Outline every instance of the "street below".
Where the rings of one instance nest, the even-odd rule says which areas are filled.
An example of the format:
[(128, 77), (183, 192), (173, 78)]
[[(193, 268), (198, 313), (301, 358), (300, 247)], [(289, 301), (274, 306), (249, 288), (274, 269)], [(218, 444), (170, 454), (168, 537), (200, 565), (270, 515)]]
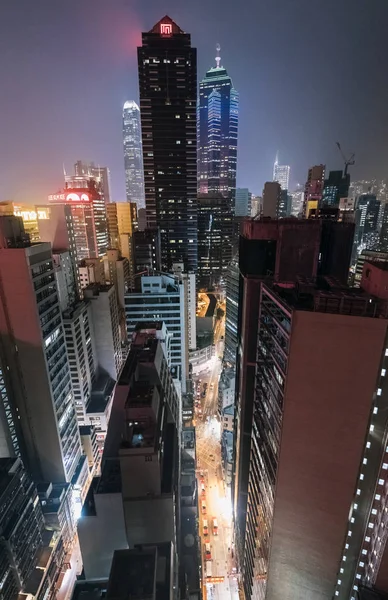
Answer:
[(214, 332), (215, 353), (212, 359), (194, 379), (196, 388), (196, 440), (199, 505), (199, 532), (201, 540), (203, 585), (204, 598), (219, 600), (239, 600), (235, 562), (232, 549), (232, 512), (230, 490), (224, 485), (221, 457), (221, 442), (222, 428), (218, 413), (218, 383), (222, 368), (223, 341), (225, 326), (225, 316), (215, 321)]

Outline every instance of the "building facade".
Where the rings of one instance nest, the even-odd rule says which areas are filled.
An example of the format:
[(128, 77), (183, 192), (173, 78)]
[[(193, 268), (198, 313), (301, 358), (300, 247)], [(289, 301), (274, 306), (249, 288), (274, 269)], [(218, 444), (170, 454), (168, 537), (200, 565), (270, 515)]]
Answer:
[(345, 174), (341, 171), (330, 171), (328, 178), (325, 179), (322, 194), (321, 204), (332, 207), (338, 207), (341, 199), (349, 196), (350, 174)]
[(162, 274), (141, 277), (141, 291), (127, 294), (125, 298), (125, 308), (128, 339), (131, 339), (138, 323), (147, 323), (151, 321), (163, 321), (171, 338), (171, 350), (169, 364), (173, 378), (180, 381), (184, 391), (188, 372), (188, 331), (185, 286), (176, 277)]
[(103, 198), (106, 205), (111, 202), (110, 179), (110, 172), (109, 168), (97, 166), (92, 162), (88, 163), (78, 160), (74, 166), (74, 173), (77, 178), (82, 178), (86, 180), (91, 179), (95, 180), (98, 185), (99, 191)]
[(251, 217), (252, 205), (251, 207), (252, 196), (251, 192), (249, 192), (248, 188), (237, 188), (235, 198), (235, 216), (240, 217)]
[(283, 190), (289, 190), (290, 166), (286, 165), (280, 165), (278, 159), (278, 155), (277, 155), (274, 163), (273, 174), (273, 181), (278, 182)]
[(201, 288), (210, 289), (220, 284), (222, 279), (226, 274), (232, 254), (233, 217), (230, 211), (230, 205), (228, 197), (219, 193), (198, 194), (198, 269), (197, 273), (198, 287)]
[(124, 161), (126, 188), (126, 198), (128, 203), (135, 202), (139, 208), (145, 208), (145, 202), (143, 163), (142, 138), (141, 131), (140, 110), (138, 105), (133, 101), (125, 101), (123, 108), (123, 133), (124, 155)]
[(191, 47), (190, 35), (185, 32), (167, 15), (148, 32), (142, 34), (142, 45), (138, 50), (139, 84), (145, 184), (145, 196), (148, 228), (160, 228), (162, 269), (168, 272), (174, 262), (184, 262), (186, 272), (197, 269), (197, 209), (196, 196), (197, 180), (196, 157), (196, 110), (197, 94), (196, 49)]
[(236, 185), (238, 123), (239, 95), (233, 86), (232, 81), (225, 68), (221, 66), (221, 59), (219, 55), (220, 47), (217, 48), (216, 66), (209, 69), (199, 84), (199, 99), (197, 129), (198, 159), (198, 190), (200, 194), (215, 193), (220, 193), (229, 199), (232, 215), (234, 211)]
[[(81, 456), (81, 444), (78, 429), (62, 317), (60, 307), (50, 244), (43, 243), (30, 246), (23, 241), (23, 229), (20, 221), (19, 237), (3, 238), (0, 256), (0, 270), (2, 285), (0, 312), (0, 330), (3, 342), (1, 350), (3, 369), (7, 368), (12, 390), (10, 409), (19, 433), (20, 454), (35, 480), (58, 481), (71, 481)], [(19, 219), (15, 217), (1, 217), (0, 226), (3, 236), (7, 227), (3, 219)]]

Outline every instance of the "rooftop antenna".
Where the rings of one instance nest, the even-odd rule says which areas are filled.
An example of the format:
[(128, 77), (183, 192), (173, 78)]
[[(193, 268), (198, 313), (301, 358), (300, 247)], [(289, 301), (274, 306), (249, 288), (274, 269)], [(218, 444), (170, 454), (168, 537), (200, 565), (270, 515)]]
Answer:
[(216, 68), (220, 68), (220, 63), (221, 59), (220, 54), (221, 47), (219, 43), (216, 46), (217, 55), (215, 59), (216, 61)]
[(64, 178), (65, 180), (67, 175), (66, 172), (65, 165), (63, 162), (63, 170)]

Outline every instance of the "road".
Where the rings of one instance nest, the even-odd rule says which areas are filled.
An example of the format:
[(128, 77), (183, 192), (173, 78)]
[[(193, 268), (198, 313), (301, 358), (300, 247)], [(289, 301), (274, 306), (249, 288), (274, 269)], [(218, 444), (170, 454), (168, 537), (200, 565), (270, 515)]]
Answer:
[(73, 548), (70, 561), (71, 569), (67, 570), (62, 581), (61, 586), (58, 591), (56, 595), (56, 600), (67, 600), (70, 598), (73, 591), (77, 576), (82, 572), (82, 559), (79, 545), (77, 537), (76, 537)]
[[(203, 562), (203, 573), (205, 573), (205, 543), (210, 543), (212, 577), (223, 577), (224, 581), (213, 584), (207, 583), (204, 590), (204, 598), (211, 600), (238, 600), (239, 596), (235, 571), (235, 564), (231, 554), (232, 540), (232, 519), (231, 500), (224, 485), (221, 466), (221, 425), (218, 418), (218, 383), (222, 368), (221, 359), (223, 351), (223, 340), (225, 323), (224, 318), (216, 321), (214, 332), (215, 356), (210, 363), (206, 372), (196, 379), (197, 390), (202, 394), (204, 389), (204, 384), (207, 383), (206, 396), (200, 399), (201, 403), (196, 412), (196, 426), (198, 481), (198, 488), (200, 496), (200, 508), (203, 500), (206, 505), (206, 514), (200, 514), (199, 522)], [(213, 518), (217, 519), (218, 533), (214, 535)], [(204, 518), (208, 525), (208, 531), (206, 536), (204, 530)], [(202, 483), (204, 484), (205, 492), (201, 492)], [(202, 416), (198, 413), (202, 409)]]

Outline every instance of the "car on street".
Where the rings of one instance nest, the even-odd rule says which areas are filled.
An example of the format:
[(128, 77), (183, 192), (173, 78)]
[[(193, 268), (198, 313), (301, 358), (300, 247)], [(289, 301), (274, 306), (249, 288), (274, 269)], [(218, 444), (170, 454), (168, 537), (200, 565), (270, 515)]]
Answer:
[(204, 483), (201, 483), (201, 496), (204, 497), (206, 493), (206, 491)]
[(211, 548), (210, 543), (205, 543), (205, 559), (206, 561), (211, 560), (212, 556), (211, 555)]
[(206, 505), (205, 501), (202, 500), (201, 506), (202, 514), (206, 514)]
[(218, 526), (217, 519), (215, 518), (213, 518), (213, 535), (218, 535)]
[(208, 523), (206, 519), (204, 519), (203, 522), (203, 533), (204, 537), (207, 537), (209, 532), (208, 531)]

